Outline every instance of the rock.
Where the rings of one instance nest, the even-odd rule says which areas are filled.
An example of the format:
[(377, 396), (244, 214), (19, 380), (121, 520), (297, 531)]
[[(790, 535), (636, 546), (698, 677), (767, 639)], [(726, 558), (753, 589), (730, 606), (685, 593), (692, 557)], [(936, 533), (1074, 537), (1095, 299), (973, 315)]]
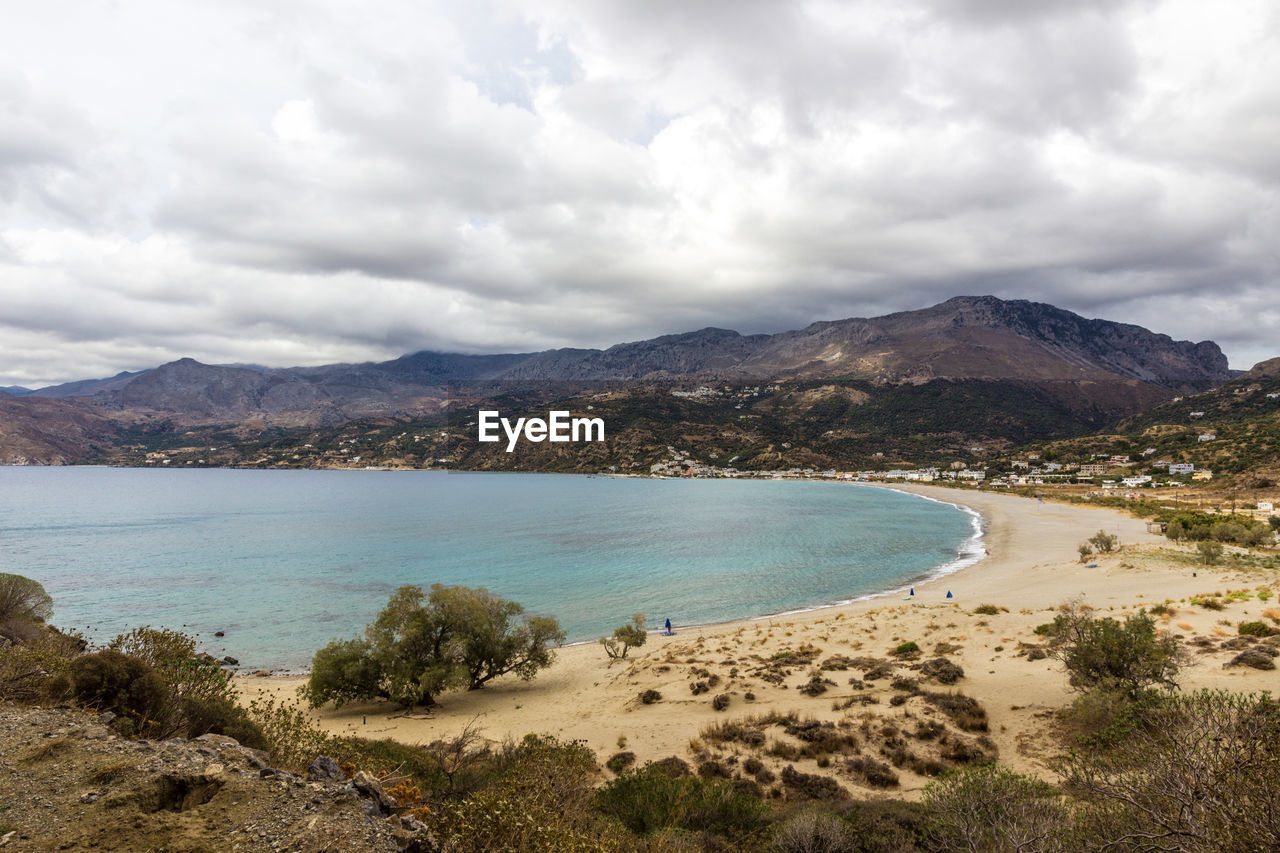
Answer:
[(1269, 649), (1264, 651), (1257, 646), (1243, 651), (1223, 667), (1246, 666), (1262, 670), (1276, 670), (1276, 665), (1272, 658), (1275, 652)]
[(225, 636), (225, 632), (220, 630), (214, 633), (214, 637), (220, 638)]
[(386, 793), (379, 780), (367, 771), (359, 771), (351, 781), (352, 786), (363, 795), (375, 803), (383, 813), (388, 813), (397, 807), (396, 801)]
[(242, 746), (239, 750), (240, 753), (249, 764), (259, 770), (269, 766), (269, 755), (265, 751)]
[(426, 830), (426, 825), (413, 815), (407, 814), (400, 816), (400, 822), (402, 827), (408, 831), (416, 833)]
[(228, 665), (233, 666), (238, 666), (240, 662), (238, 659), (228, 655), (222, 658), (222, 662)]
[(235, 739), (231, 737), (219, 734), (211, 733), (207, 733), (192, 739), (196, 742), (218, 748), (233, 747), (240, 747), (240, 743)]
[(80, 802), (86, 804), (91, 804), (97, 801), (99, 794), (95, 791), (89, 791), (80, 797)]
[(307, 770), (308, 777), (315, 781), (328, 781), (341, 782), (346, 778), (336, 760), (331, 757), (322, 755), (317, 757), (312, 761)]

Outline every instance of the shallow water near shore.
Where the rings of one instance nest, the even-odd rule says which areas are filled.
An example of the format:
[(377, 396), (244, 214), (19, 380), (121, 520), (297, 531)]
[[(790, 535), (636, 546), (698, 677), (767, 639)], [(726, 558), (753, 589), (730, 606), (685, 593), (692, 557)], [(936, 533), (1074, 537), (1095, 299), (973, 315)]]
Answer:
[(303, 669), (316, 649), (335, 638), (356, 636), (400, 584), (485, 586), (534, 612), (555, 615), (572, 641), (591, 640), (643, 611), (655, 628), (669, 617), (677, 628), (821, 606), (879, 593), (970, 564), (982, 555), (976, 516), (947, 504), (893, 491), (834, 482), (667, 480), (535, 474), (491, 474), (417, 471), (282, 471), (0, 467), (0, 570), (35, 577), (54, 596), (54, 624), (85, 631), (98, 643), (129, 627), (158, 624), (196, 634), (208, 651), (235, 656), (245, 668)]

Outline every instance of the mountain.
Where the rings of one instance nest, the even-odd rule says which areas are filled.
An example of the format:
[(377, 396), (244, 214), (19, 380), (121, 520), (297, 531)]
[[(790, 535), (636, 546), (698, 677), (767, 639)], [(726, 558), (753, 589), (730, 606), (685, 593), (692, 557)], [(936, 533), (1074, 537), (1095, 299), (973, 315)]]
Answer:
[(115, 447), (120, 434), (119, 425), (111, 419), (82, 406), (57, 400), (0, 395), (0, 465), (62, 465), (88, 462), (97, 455)]
[(1225, 358), (1216, 343), (1177, 341), (1137, 326), (1086, 318), (1047, 304), (987, 297), (957, 297), (933, 307), (878, 317), (823, 321), (788, 333), (747, 335), (712, 327), (599, 349), (564, 349), (495, 355), (419, 352), (386, 362), (287, 368), (202, 364), (188, 357), (148, 370), (45, 388), (8, 402), (54, 398), (120, 425), (165, 423), (203, 427), (236, 426), (242, 435), (273, 429), (335, 428), (359, 418), (430, 419), (461, 399), (533, 390), (545, 401), (572, 397), (585, 389), (693, 386), (700, 384), (792, 383), (802, 396), (777, 396), (780, 423), (803, 427), (788, 399), (811, 407), (829, 386), (844, 414), (840, 429), (864, 433), (868, 417), (881, 430), (909, 398), (915, 432), (925, 436), (946, 430), (960, 442), (970, 426), (977, 437), (1019, 441), (1097, 428), (1174, 396), (1213, 388), (1232, 378)]
[(5, 386), (0, 388), (0, 396), (7, 395), (17, 397), (27, 395), (31, 393), (31, 389), (20, 386)]

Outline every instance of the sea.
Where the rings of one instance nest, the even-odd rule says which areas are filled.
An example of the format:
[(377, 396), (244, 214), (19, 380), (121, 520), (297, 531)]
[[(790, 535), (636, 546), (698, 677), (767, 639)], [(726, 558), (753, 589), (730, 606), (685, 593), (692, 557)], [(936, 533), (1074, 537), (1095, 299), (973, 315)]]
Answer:
[(164, 626), (191, 634), (213, 655), (235, 657), (246, 670), (305, 671), (315, 651), (333, 639), (357, 637), (398, 587), (406, 584), (483, 586), (534, 613), (556, 616), (571, 642), (593, 641), (641, 612), (655, 628), (670, 619), (675, 630), (742, 618), (778, 615), (905, 590), (917, 582), (968, 566), (983, 556), (980, 517), (953, 504), (848, 482), (659, 479), (573, 475), (423, 471), (164, 470), (96, 467), (0, 467), (0, 570), (39, 580), (54, 599), (53, 625), (80, 631), (95, 645), (138, 625)]

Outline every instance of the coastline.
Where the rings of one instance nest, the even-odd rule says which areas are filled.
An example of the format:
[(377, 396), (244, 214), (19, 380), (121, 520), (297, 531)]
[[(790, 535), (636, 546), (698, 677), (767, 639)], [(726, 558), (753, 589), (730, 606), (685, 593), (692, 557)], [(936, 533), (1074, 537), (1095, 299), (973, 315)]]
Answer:
[[(965, 505), (983, 517), (985, 556), (966, 568), (916, 583), (916, 597), (905, 601), (889, 592), (859, 601), (698, 627), (677, 626), (673, 638), (654, 634), (625, 661), (610, 661), (594, 642), (559, 648), (554, 664), (530, 682), (502, 678), (483, 690), (444, 693), (435, 708), (406, 710), (375, 702), (321, 709), (314, 717), (327, 732), (422, 743), (453, 736), (472, 723), (493, 743), (532, 732), (585, 741), (603, 761), (624, 747), (642, 762), (677, 754), (689, 761), (701, 729), (709, 724), (752, 714), (793, 711), (835, 721), (855, 712), (834, 709), (853, 692), (846, 683), (849, 673), (838, 673), (823, 696), (809, 697), (797, 690), (810, 676), (803, 666), (777, 685), (757, 678), (761, 662), (808, 643), (823, 653), (885, 657), (899, 642), (917, 641), (922, 649), (948, 646), (948, 657), (965, 669), (965, 677), (952, 687), (978, 699), (987, 709), (1000, 760), (1021, 771), (1047, 775), (1053, 710), (1071, 701), (1065, 676), (1054, 659), (1027, 660), (1021, 645), (1037, 643), (1034, 626), (1051, 620), (1054, 607), (1076, 597), (1110, 615), (1131, 613), (1141, 606), (1232, 588), (1251, 588), (1274, 579), (1221, 568), (1207, 569), (1173, 558), (1177, 547), (1147, 530), (1144, 522), (1119, 511), (977, 492), (964, 493)], [(1218, 657), (1207, 655), (1187, 670), (1186, 687), (1276, 688), (1276, 674), (1222, 668)], [(1180, 606), (1167, 626), (1188, 636), (1220, 633), (1219, 619), (1257, 618), (1266, 605), (1252, 600), (1230, 603), (1225, 614)], [(238, 677), (245, 701), (262, 694), (289, 700), (305, 679), (299, 676)], [(1095, 569), (1081, 565), (1075, 547), (1101, 528), (1120, 536), (1121, 550), (1097, 557)], [(950, 503), (959, 497), (953, 490), (906, 484), (894, 488)], [(929, 780), (904, 772), (899, 796), (914, 796)], [(718, 687), (699, 696), (689, 689), (702, 673), (716, 674)], [(876, 682), (876, 712), (890, 714), (888, 683)], [(719, 691), (729, 696), (729, 710), (717, 713), (709, 701)], [(647, 688), (662, 693), (662, 701), (647, 706), (637, 698)], [(972, 613), (980, 603), (1004, 608), (994, 616)]]

